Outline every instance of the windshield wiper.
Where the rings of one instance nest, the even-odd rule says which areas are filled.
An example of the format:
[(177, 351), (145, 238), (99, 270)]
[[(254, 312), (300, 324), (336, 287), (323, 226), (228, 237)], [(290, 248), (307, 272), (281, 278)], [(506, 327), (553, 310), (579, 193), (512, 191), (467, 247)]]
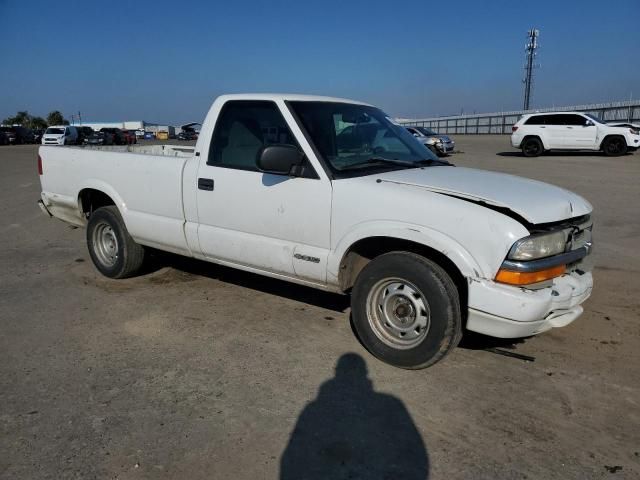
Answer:
[(421, 166), (430, 166), (434, 165), (441, 166), (452, 166), (454, 165), (449, 162), (444, 160), (434, 159), (424, 159), (417, 162), (415, 163)]
[(417, 168), (419, 166), (417, 162), (411, 161), (405, 161), (396, 159), (392, 159), (381, 157), (377, 157), (373, 156), (364, 161), (351, 164), (342, 168), (341, 170), (348, 170), (353, 168), (357, 168), (370, 165), (384, 165), (386, 164), (395, 165), (413, 168)]
[(344, 167), (339, 170), (343, 171), (353, 169), (355, 169), (366, 166), (385, 165), (385, 164), (392, 165), (401, 166), (409, 168), (416, 168), (435, 165), (440, 166), (453, 166), (449, 162), (437, 159), (424, 159), (416, 161), (410, 161), (373, 156), (365, 161), (355, 163)]

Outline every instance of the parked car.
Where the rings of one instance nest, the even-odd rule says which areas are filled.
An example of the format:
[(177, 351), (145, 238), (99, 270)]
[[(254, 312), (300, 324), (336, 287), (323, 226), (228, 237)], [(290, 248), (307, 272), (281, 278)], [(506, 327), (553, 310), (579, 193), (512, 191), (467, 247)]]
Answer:
[(436, 132), (425, 127), (413, 126), (406, 127), (409, 132), (438, 156), (441, 157), (453, 152), (455, 148), (455, 143), (449, 136), (436, 133)]
[(8, 134), (4, 131), (3, 132), (0, 126), (0, 145), (9, 145), (10, 143)]
[(137, 138), (134, 130), (123, 130), (123, 134), (125, 138), (125, 141), (127, 145), (137, 144)]
[(169, 138), (169, 133), (165, 131), (158, 131), (156, 134), (156, 139), (159, 140), (168, 140)]
[(137, 129), (139, 130), (135, 130), (135, 134), (138, 139), (142, 139), (145, 138), (145, 130), (141, 129)]
[(6, 138), (10, 144), (29, 144), (34, 143), (34, 136), (31, 130), (21, 126), (17, 126), (0, 126), (0, 132), (3, 132)]
[(601, 151), (610, 156), (616, 156), (635, 151), (640, 147), (640, 130), (632, 126), (622, 126), (607, 124), (594, 115), (579, 112), (551, 112), (538, 114), (525, 114), (512, 128), (511, 143), (513, 147), (521, 149), (524, 155), (528, 157), (538, 156), (549, 150), (580, 150)]
[(57, 126), (52, 126), (47, 128), (42, 137), (42, 145), (72, 145), (77, 144), (78, 132), (75, 126), (59, 125)]
[(76, 143), (79, 145), (87, 144), (90, 136), (93, 135), (94, 131), (91, 127), (85, 126), (76, 126), (76, 128), (78, 132), (78, 138)]
[(155, 139), (155, 136), (153, 132), (145, 132), (144, 137), (145, 140), (150, 140)]
[(87, 145), (114, 145), (114, 134), (101, 130), (99, 131), (94, 131), (87, 139)]
[[(585, 259), (591, 250), (592, 207), (585, 199), (565, 189), (516, 176), (453, 166), (435, 155), (379, 109), (356, 101), (303, 95), (252, 94), (220, 96), (211, 107), (195, 147), (163, 145), (130, 148), (129, 152), (79, 150), (72, 156), (59, 149), (40, 147), (39, 168), (42, 191), (39, 203), (44, 212), (87, 230), (88, 251), (96, 268), (108, 278), (126, 278), (140, 272), (149, 246), (325, 290), (350, 294), (352, 320), (357, 336), (372, 354), (389, 363), (404, 368), (424, 368), (442, 359), (459, 341), (464, 329), (504, 338), (524, 337), (567, 325), (579, 317), (592, 290), (592, 275)], [(343, 146), (335, 140), (340, 134)]]
[(121, 129), (117, 128), (101, 128), (100, 131), (110, 135), (112, 139), (112, 143), (116, 145), (127, 145), (127, 140), (124, 133)]
[(177, 139), (183, 141), (188, 141), (197, 140), (198, 136), (197, 132), (196, 132), (192, 130), (183, 130), (177, 135)]

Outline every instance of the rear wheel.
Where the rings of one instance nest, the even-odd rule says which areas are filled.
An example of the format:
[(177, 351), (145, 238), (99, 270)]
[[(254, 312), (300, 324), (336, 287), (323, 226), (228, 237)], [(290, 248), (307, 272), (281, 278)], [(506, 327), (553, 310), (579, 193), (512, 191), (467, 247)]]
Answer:
[(353, 289), (351, 303), (354, 328), (363, 344), (374, 356), (394, 366), (410, 369), (426, 368), (438, 362), (458, 344), (461, 336), (461, 313), (458, 292), (451, 278), (439, 265), (421, 256), (407, 252), (390, 252), (374, 259), (360, 272)]
[(613, 137), (608, 137), (603, 141), (602, 148), (603, 152), (608, 156), (618, 156), (623, 155), (627, 152), (627, 148), (626, 141), (624, 137), (618, 136), (611, 136)]
[(89, 218), (86, 235), (89, 253), (96, 268), (104, 275), (111, 278), (125, 278), (135, 275), (143, 264), (145, 251), (143, 247), (135, 242), (129, 234), (119, 213), (115, 206), (108, 206), (97, 209)]
[(544, 151), (544, 147), (542, 143), (539, 138), (534, 137), (528, 138), (524, 140), (521, 147), (523, 153), (525, 157), (535, 157), (541, 155)]

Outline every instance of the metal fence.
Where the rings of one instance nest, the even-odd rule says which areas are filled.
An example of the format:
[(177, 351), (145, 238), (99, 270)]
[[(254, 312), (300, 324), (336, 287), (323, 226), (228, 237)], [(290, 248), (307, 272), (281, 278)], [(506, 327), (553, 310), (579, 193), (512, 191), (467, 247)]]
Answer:
[(524, 113), (539, 113), (561, 111), (578, 111), (593, 114), (608, 122), (617, 121), (640, 123), (640, 100), (595, 104), (547, 108), (541, 109), (466, 115), (449, 116), (420, 119), (397, 119), (400, 124), (412, 126), (423, 126), (444, 134), (511, 134), (511, 128)]

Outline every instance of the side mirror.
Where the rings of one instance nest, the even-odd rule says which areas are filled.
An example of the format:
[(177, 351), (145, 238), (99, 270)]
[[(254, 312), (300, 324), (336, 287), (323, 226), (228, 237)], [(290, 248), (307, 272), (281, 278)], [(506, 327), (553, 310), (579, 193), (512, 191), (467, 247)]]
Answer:
[(263, 147), (259, 152), (256, 163), (259, 170), (265, 173), (281, 175), (290, 175), (295, 176), (299, 174), (296, 167), (300, 167), (303, 163), (304, 155), (299, 148), (293, 145), (281, 144), (276, 144)]
[(588, 119), (584, 125), (586, 127), (592, 126), (595, 124), (591, 121), (589, 120)]

